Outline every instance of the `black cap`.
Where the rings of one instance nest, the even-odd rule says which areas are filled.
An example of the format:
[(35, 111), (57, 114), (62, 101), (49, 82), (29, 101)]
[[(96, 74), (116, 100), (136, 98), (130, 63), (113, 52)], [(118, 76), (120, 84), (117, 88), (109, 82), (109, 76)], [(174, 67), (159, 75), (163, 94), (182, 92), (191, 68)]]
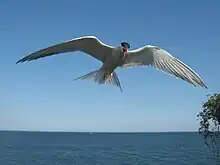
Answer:
[(126, 42), (122, 42), (121, 45), (122, 46), (128, 49), (130, 48), (130, 45)]

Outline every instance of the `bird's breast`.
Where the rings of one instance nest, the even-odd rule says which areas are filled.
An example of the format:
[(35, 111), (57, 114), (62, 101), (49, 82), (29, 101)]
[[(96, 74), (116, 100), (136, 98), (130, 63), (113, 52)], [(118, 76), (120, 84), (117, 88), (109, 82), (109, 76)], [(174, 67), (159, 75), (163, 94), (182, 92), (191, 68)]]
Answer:
[(114, 53), (113, 55), (108, 57), (104, 63), (102, 67), (106, 68), (111, 74), (119, 65), (120, 63), (118, 56), (117, 57)]

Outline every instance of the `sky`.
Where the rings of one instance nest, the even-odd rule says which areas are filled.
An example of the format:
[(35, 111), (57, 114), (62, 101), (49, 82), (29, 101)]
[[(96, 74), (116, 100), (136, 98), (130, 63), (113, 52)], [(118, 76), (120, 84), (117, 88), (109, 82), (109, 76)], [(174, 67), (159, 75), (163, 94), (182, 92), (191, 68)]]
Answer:
[[(219, 7), (220, 1), (193, 1), (189, 0), (183, 1), (169, 0), (139, 1), (117, 0), (105, 1), (98, 0), (90, 1), (85, 0), (75, 1), (42, 0), (36, 1), (21, 0), (18, 4), (11, 0), (0, 1), (0, 48), (1, 59), (0, 64), (0, 84), (1, 88), (0, 97), (0, 130), (50, 131), (74, 131), (123, 132), (197, 131), (198, 127), (197, 114), (202, 110), (201, 104), (208, 99), (206, 95), (220, 91), (219, 63), (220, 59), (219, 49), (220, 43), (220, 12)], [(85, 80), (72, 81), (76, 78), (101, 67), (101, 63), (88, 55), (80, 52), (68, 53), (20, 64), (15, 64), (19, 59), (37, 50), (68, 40), (87, 35), (93, 35), (97, 37), (103, 42), (116, 47), (123, 41), (129, 42), (132, 50), (149, 44), (158, 46), (167, 50), (171, 54), (185, 63), (198, 73), (205, 82), (209, 89), (195, 87), (187, 83), (149, 67), (139, 67), (126, 69), (118, 68), (116, 71), (124, 92), (112, 85), (99, 85), (91, 81)]]

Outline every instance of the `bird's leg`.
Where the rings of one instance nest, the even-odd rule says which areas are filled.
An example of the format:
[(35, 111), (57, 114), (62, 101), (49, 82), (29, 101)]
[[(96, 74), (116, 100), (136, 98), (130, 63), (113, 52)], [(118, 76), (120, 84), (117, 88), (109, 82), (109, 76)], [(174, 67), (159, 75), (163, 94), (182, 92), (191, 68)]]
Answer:
[(111, 73), (110, 75), (110, 79), (111, 81), (113, 77), (113, 73)]

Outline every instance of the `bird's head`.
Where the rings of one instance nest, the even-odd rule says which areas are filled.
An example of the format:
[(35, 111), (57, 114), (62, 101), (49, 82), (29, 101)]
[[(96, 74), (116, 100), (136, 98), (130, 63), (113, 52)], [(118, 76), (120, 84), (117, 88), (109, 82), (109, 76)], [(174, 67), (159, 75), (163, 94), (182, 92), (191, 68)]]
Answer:
[(122, 42), (121, 45), (124, 56), (123, 58), (125, 58), (125, 57), (127, 53), (127, 51), (130, 47), (129, 43), (125, 42)]

